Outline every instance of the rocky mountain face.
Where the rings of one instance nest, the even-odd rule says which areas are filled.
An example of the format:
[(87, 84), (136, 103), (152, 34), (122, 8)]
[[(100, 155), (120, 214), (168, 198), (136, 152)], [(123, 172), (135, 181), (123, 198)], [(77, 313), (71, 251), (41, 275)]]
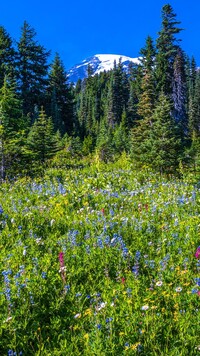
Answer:
[(68, 81), (76, 83), (79, 79), (83, 79), (87, 77), (88, 71), (88, 66), (92, 67), (93, 75), (94, 75), (104, 71), (108, 71), (112, 69), (113, 69), (115, 60), (117, 65), (121, 59), (124, 70), (128, 70), (128, 67), (130, 63), (131, 62), (137, 65), (139, 64), (139, 58), (133, 58), (121, 55), (107, 54), (97, 54), (93, 56), (88, 58), (87, 58), (80, 63), (74, 66), (69, 70), (67, 71), (68, 77)]

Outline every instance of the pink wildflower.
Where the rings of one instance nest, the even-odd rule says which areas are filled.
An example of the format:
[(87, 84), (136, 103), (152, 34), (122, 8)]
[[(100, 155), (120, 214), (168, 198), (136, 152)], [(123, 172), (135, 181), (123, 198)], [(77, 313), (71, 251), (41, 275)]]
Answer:
[(64, 268), (64, 253), (62, 252), (59, 253), (59, 259), (61, 269), (63, 266)]
[(199, 246), (196, 251), (194, 257), (195, 255), (195, 258), (199, 259), (200, 257), (200, 246)]
[(64, 284), (66, 283), (65, 266), (64, 261), (64, 253), (62, 252), (60, 252), (59, 255), (60, 268), (61, 276), (62, 279)]
[(121, 279), (121, 283), (124, 284), (125, 284), (126, 279), (123, 277)]

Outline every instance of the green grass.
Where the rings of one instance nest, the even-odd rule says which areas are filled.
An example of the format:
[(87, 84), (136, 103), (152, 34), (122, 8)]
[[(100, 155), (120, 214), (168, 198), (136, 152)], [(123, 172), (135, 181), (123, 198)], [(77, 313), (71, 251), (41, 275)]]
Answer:
[(199, 229), (200, 191), (191, 179), (178, 180), (174, 179), (168, 180), (153, 174), (141, 172), (136, 173), (126, 161), (126, 164), (94, 165), (90, 167), (55, 171), (49, 170), (43, 179), (34, 180), (22, 179), (10, 184), (3, 184), (0, 188), (0, 202), (2, 209), (0, 216), (0, 355), (77, 355), (144, 355), (179, 356), (198, 355), (200, 346), (199, 337), (199, 300), (200, 296), (199, 261), (194, 255), (197, 248), (200, 244)]

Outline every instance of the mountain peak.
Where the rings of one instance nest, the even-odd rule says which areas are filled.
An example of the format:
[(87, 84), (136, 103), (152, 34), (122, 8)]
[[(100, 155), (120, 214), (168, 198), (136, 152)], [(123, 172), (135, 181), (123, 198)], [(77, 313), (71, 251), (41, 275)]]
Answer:
[(137, 65), (140, 63), (139, 58), (133, 58), (126, 56), (122, 55), (110, 54), (96, 54), (95, 56), (89, 57), (85, 59), (80, 63), (71, 68), (67, 73), (69, 82), (73, 82), (76, 83), (79, 79), (83, 79), (87, 77), (87, 73), (88, 65), (90, 65), (95, 73), (92, 75), (99, 74), (100, 72), (107, 71), (113, 69), (115, 60), (117, 64), (118, 64), (121, 58), (122, 67), (123, 66), (125, 70), (127, 69), (130, 62), (131, 62)]

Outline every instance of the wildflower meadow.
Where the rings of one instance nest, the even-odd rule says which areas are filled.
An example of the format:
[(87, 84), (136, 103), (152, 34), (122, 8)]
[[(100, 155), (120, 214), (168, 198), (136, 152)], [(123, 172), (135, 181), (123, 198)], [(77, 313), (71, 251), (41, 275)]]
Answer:
[(57, 170), (49, 169), (43, 178), (33, 179), (25, 178), (0, 185), (0, 355), (19, 356), (39, 355), (50, 356), (80, 355), (84, 356), (131, 355), (144, 355), (177, 356), (198, 355), (200, 351), (200, 320), (199, 316), (200, 300), (200, 188), (198, 182), (190, 177), (168, 178), (148, 172), (137, 172), (128, 164), (113, 163)]

